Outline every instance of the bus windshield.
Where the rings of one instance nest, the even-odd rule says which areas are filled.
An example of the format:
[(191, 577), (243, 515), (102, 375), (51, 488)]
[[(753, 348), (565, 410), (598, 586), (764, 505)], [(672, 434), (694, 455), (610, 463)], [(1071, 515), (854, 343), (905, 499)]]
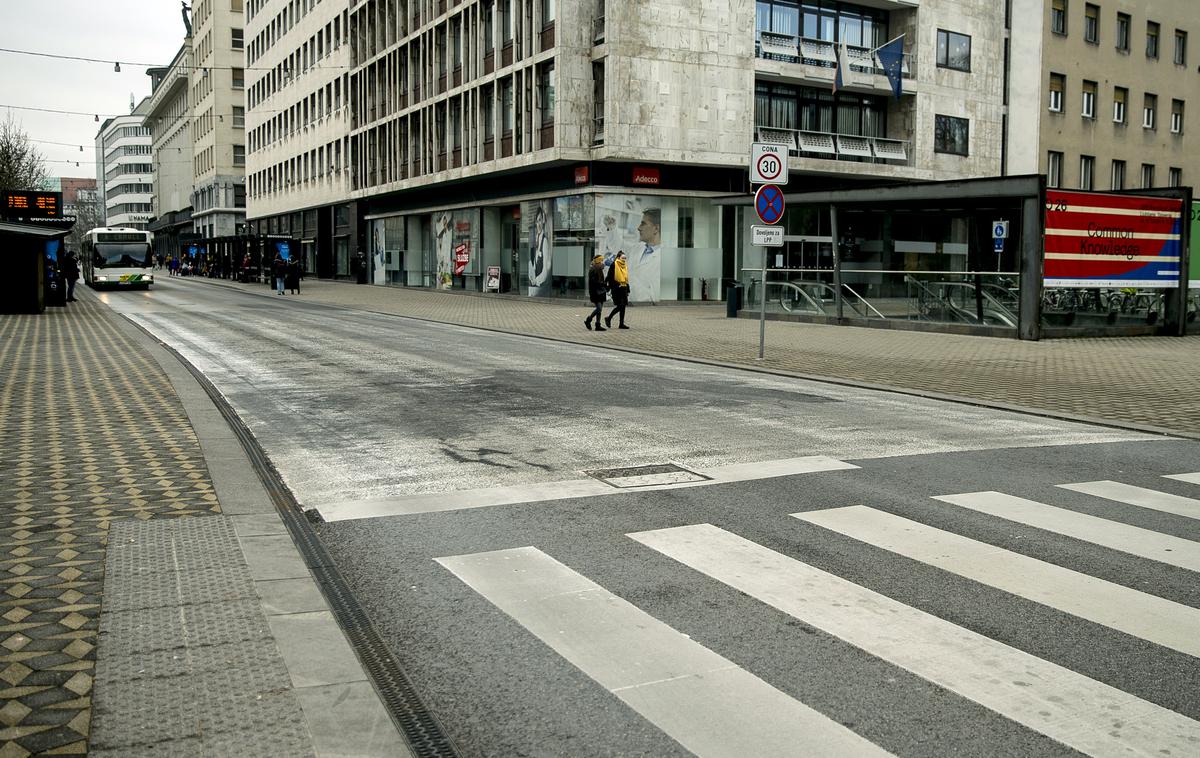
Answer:
[(97, 242), (94, 247), (93, 263), (96, 268), (137, 267), (147, 267), (150, 253), (150, 245), (143, 243), (117, 243)]

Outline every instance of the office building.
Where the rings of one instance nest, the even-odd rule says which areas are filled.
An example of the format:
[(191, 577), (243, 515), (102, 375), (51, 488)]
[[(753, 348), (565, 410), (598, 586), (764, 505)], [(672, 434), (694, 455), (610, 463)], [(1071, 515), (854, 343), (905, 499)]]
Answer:
[(105, 226), (144, 229), (152, 218), (153, 170), (151, 163), (151, 140), (149, 131), (143, 124), (147, 100), (143, 100), (130, 114), (105, 119), (96, 137), (97, 171), (96, 184), (102, 199), (104, 212), (99, 224)]

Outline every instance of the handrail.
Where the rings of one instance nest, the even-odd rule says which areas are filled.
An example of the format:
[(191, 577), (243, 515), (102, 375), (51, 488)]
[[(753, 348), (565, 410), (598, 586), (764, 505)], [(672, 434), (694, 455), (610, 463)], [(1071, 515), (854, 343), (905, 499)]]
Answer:
[(882, 319), (887, 319), (880, 311), (870, 304), (870, 302), (846, 283), (842, 283), (842, 287), (853, 294), (858, 300), (862, 304), (875, 313), (875, 315)]
[[(801, 295), (813, 306), (813, 310), (817, 311), (823, 315), (827, 315), (823, 305), (818, 302), (807, 292), (804, 289), (792, 282), (774, 282), (773, 284), (786, 288), (790, 288)], [(780, 306), (791, 313), (792, 307), (786, 303), (786, 292), (780, 294)]]
[[(954, 287), (964, 287), (976, 291), (975, 284), (968, 282), (958, 282), (938, 281), (926, 283), (918, 280), (910, 275), (905, 275), (905, 282), (916, 286), (929, 297), (937, 301), (945, 307), (954, 315), (965, 320), (977, 322), (982, 321), (977, 313), (961, 306), (942, 294), (933, 290), (930, 285), (934, 285)], [(1007, 307), (1000, 303), (988, 293), (979, 287), (978, 291), (982, 297), (987, 299), (993, 308), (988, 310), (988, 314), (1010, 327), (1017, 327), (1017, 318)]]

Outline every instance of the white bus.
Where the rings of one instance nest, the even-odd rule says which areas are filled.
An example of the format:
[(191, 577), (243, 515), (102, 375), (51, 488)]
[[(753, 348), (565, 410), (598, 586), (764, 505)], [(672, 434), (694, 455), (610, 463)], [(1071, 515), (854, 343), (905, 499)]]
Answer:
[(154, 283), (153, 273), (152, 236), (150, 232), (129, 228), (100, 227), (91, 230), (84, 235), (80, 260), (83, 277), (87, 284), (96, 289), (107, 287), (130, 289), (136, 288), (147, 289)]

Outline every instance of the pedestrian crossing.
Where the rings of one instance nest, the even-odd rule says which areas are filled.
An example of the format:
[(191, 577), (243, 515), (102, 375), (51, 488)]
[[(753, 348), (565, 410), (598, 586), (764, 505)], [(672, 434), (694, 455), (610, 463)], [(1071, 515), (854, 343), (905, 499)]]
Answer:
[[(805, 556), (778, 549), (800, 525), (821, 528), (857, 545), (899, 556), (1184, 655), (1191, 666), (1200, 666), (1200, 609), (1000, 547), (866, 505), (853, 505), (792, 513), (776, 526), (782, 538), (771, 548), (714, 524), (694, 523), (627, 533), (631, 550), (645, 550), (843, 642), (857, 650), (1072, 749), (1090, 755), (1200, 755), (1200, 721), (1002, 641), (960, 625), (806, 562)], [(840, 713), (819, 711), (770, 683), (770, 671), (750, 671), (637, 607), (534, 545), (435, 559), (438, 563), (548, 647), (685, 748), (698, 755), (887, 755), (889, 749), (858, 734)], [(956, 524), (965, 508), (984, 518), (1048, 532), (1161, 564), (1200, 573), (1200, 539), (1186, 539), (998, 491), (933, 496)], [(1058, 485), (1064, 489), (1130, 506), (1130, 521), (1144, 508), (1196, 519), (1192, 498), (1111, 481)], [(764, 643), (787, 648), (791, 626)], [(1171, 480), (1200, 484), (1200, 474), (1179, 474)]]

